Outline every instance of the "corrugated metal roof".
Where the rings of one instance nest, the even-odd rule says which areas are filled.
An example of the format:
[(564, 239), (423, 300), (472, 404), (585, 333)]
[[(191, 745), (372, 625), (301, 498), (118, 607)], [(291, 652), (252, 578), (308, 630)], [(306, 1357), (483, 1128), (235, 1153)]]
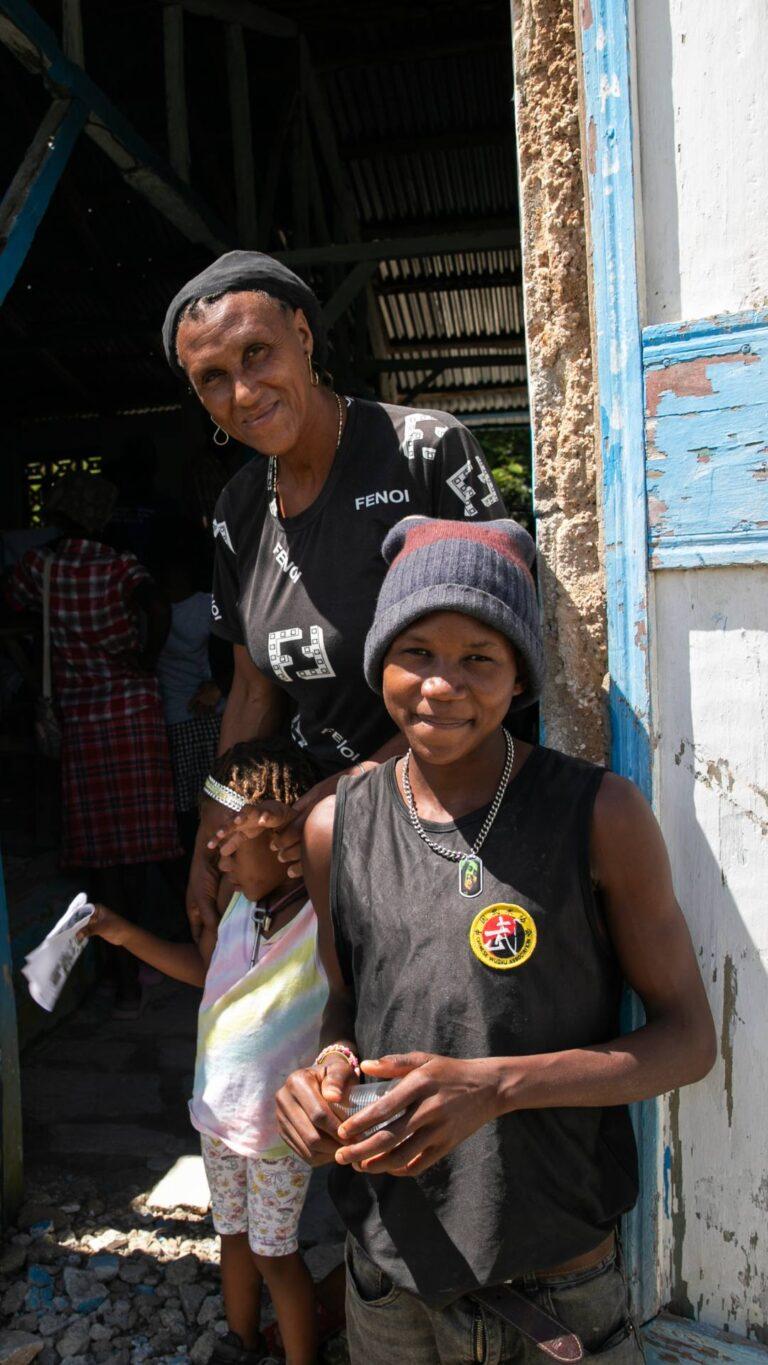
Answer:
[[(296, 20), (305, 36), (329, 114), (360, 234), (365, 239), (466, 231), (518, 222), (508, 0), (416, 0), (410, 4), (303, 0), (266, 0), (270, 9)], [(178, 401), (178, 387), (162, 360), (158, 330), (167, 301), (180, 283), (210, 260), (210, 253), (189, 243), (147, 201), (128, 189), (113, 166), (88, 139), (82, 136), (0, 319), (9, 415), (20, 419), (65, 412), (155, 407)], [(520, 253), (514, 244), (502, 250), (471, 250), (381, 262), (372, 280), (372, 304), (378, 316), (373, 356), (362, 354), (362, 326), (350, 316), (336, 331), (336, 358), (345, 381), (363, 391), (376, 379), (385, 394), (469, 414), (527, 411)], [(165, 99), (156, 44), (160, 34), (158, 0), (121, 0), (85, 10), (86, 66), (161, 152)], [(222, 26), (211, 20), (186, 16), (187, 80), (191, 111), (193, 187), (231, 222), (234, 206)], [(299, 69), (296, 42), (247, 36), (258, 190), (263, 193), (270, 151), (284, 130), (285, 108)], [(4, 49), (0, 51), (0, 80), (13, 130), (0, 151), (0, 169), (9, 180), (47, 102), (41, 87)], [(290, 130), (277, 179), (266, 250), (317, 243), (317, 214), (305, 244), (297, 235)], [(322, 150), (310, 125), (315, 182), (334, 241), (343, 240)], [(329, 294), (349, 267), (313, 273), (318, 289)], [(55, 27), (60, 20), (57, 0), (39, 0), (39, 10)]]

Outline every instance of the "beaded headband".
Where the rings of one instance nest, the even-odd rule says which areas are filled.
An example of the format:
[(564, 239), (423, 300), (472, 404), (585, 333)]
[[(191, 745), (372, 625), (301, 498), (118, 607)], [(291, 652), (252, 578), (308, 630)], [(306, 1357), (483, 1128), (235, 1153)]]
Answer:
[(221, 783), (210, 774), (205, 781), (203, 790), (204, 794), (235, 811), (239, 811), (249, 804), (247, 798), (237, 793), (227, 786)]

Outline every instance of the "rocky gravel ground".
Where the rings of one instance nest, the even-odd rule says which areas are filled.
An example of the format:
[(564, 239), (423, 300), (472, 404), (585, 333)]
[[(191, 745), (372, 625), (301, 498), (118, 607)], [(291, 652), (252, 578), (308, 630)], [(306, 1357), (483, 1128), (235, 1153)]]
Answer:
[[(39, 1365), (142, 1365), (146, 1360), (166, 1365), (208, 1365), (218, 1336), (226, 1334), (218, 1269), (218, 1245), (209, 1216), (178, 1209), (161, 1215), (147, 1208), (146, 1195), (134, 1187), (120, 1192), (108, 1205), (96, 1195), (93, 1181), (72, 1176), (34, 1190), (17, 1217), (16, 1230), (10, 1228), (0, 1260), (0, 1303), (5, 1328), (0, 1334), (0, 1360), (5, 1365), (24, 1365), (35, 1357)], [(317, 1244), (304, 1250), (316, 1279), (339, 1262), (339, 1244)], [(347, 1358), (342, 1335), (325, 1347), (326, 1365), (343, 1365)], [(262, 1320), (269, 1323), (273, 1316), (266, 1292)]]
[[(26, 1123), (25, 1202), (5, 1236), (0, 1257), (0, 1365), (126, 1365), (208, 1365), (218, 1336), (226, 1334), (218, 1267), (218, 1244), (209, 1215), (180, 1205), (160, 1211), (148, 1205), (149, 1191), (180, 1154), (197, 1149), (185, 1115), (192, 1054), (196, 997), (184, 991), (161, 1000), (135, 1025), (114, 1025), (102, 1002), (94, 999), (23, 1057), (22, 1084)], [(301, 1228), (302, 1248), (316, 1280), (342, 1261), (341, 1232), (318, 1173), (314, 1179)], [(325, 1365), (348, 1365), (342, 1333), (324, 1347)], [(273, 1317), (265, 1290), (263, 1324)]]

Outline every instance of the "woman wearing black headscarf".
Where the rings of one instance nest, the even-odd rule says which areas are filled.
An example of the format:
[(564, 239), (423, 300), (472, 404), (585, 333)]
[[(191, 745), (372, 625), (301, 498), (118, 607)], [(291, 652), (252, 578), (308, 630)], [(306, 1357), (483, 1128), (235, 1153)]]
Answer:
[[(380, 548), (389, 528), (406, 514), (485, 520), (503, 515), (503, 505), (476, 441), (453, 416), (341, 397), (325, 375), (326, 347), (320, 304), (308, 286), (282, 264), (260, 253), (230, 252), (184, 286), (169, 307), (162, 335), (171, 367), (190, 384), (217, 427), (216, 442), (234, 438), (258, 453), (224, 488), (215, 515), (214, 632), (234, 645), (235, 677), (220, 731), (222, 749), (243, 739), (272, 734), (283, 724), (286, 706), (293, 704), (292, 735), (313, 757), (324, 779), (291, 810), (263, 812), (284, 861), (296, 864), (301, 826), (314, 802), (333, 791), (342, 772), (381, 761), (403, 747), (383, 706), (366, 686), (363, 674), (363, 646), (385, 570)], [(212, 831), (200, 829), (189, 898), (203, 909), (210, 905), (215, 877), (206, 848)], [(243, 834), (255, 834), (259, 813), (241, 816)]]

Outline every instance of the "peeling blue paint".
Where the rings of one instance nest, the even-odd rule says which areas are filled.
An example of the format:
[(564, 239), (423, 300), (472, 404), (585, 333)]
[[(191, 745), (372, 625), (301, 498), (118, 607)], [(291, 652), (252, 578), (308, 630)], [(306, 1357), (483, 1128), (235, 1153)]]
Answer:
[(662, 1314), (642, 1330), (642, 1336), (646, 1365), (766, 1365), (768, 1354), (764, 1346), (733, 1334), (666, 1314)]
[(668, 1219), (671, 1215), (670, 1204), (671, 1177), (672, 1163), (672, 1154), (671, 1147), (667, 1144), (664, 1149), (663, 1164), (663, 1202), (664, 1214)]
[(646, 329), (643, 338), (647, 432), (647, 485), (649, 504), (649, 551), (653, 569), (678, 568), (741, 563), (768, 563), (768, 312), (762, 311), (703, 321), (683, 327)]
[[(628, 12), (628, 0), (594, 0), (581, 7), (586, 134), (602, 465), (608, 653), (612, 769), (634, 780), (647, 796), (651, 797), (650, 692), (648, 658), (648, 571), (644, 436), (644, 401), (636, 253)], [(625, 1223), (626, 1258), (634, 1312), (644, 1322), (659, 1309), (656, 1268), (658, 1209), (658, 1106), (654, 1102), (632, 1107), (640, 1161), (641, 1197)], [(631, 996), (624, 1027), (637, 1028), (643, 1020), (640, 1003)]]

